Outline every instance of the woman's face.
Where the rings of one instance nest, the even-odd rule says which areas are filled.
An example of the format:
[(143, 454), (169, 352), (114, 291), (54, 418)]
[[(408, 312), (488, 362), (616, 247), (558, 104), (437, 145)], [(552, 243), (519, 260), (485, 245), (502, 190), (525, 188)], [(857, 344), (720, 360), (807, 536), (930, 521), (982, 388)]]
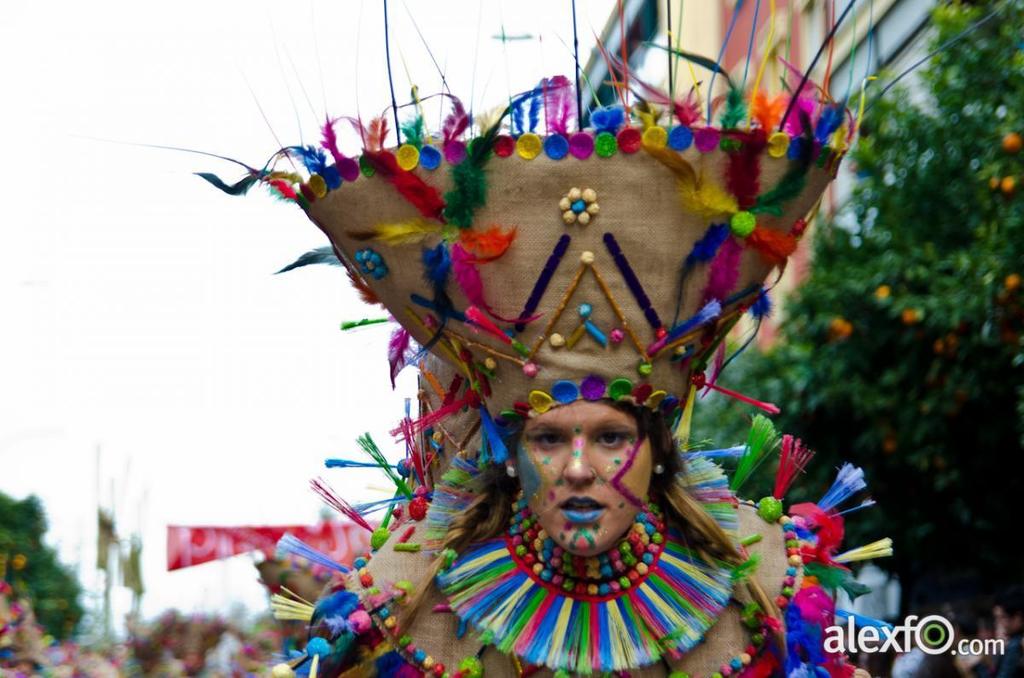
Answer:
[(595, 555), (611, 549), (630, 527), (637, 513), (647, 499), (652, 469), (652, 454), (649, 441), (639, 439), (638, 425), (634, 417), (605, 403), (579, 401), (553, 409), (527, 421), (517, 451), (517, 463), (524, 496), (540, 525), (556, 543), (571, 553), (586, 556)]

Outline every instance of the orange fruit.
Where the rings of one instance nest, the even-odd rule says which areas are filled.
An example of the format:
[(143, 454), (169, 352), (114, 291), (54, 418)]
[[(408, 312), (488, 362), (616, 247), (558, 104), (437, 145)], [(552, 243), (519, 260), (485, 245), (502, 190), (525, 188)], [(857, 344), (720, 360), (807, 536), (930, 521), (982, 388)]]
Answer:
[(1005, 289), (1009, 291), (1013, 291), (1017, 290), (1020, 286), (1022, 280), (1020, 275), (1016, 273), (1011, 274), (1007, 275), (1004, 281), (1004, 285)]
[(1001, 190), (1003, 194), (1008, 196), (1013, 194), (1016, 188), (1016, 179), (1012, 176), (1007, 176), (1002, 179), (1000, 186)]
[(902, 322), (906, 325), (914, 325), (920, 320), (920, 314), (916, 309), (910, 308), (902, 310), (901, 316)]
[(1022, 139), (1021, 135), (1015, 132), (1010, 132), (1005, 135), (1002, 140), (1002, 147), (1005, 152), (1012, 154), (1018, 153), (1024, 146), (1024, 139)]

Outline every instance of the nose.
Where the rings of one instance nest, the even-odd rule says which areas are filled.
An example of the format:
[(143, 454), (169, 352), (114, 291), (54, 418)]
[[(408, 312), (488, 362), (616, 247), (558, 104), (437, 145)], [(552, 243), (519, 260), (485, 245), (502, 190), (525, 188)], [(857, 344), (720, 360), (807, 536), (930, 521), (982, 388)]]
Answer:
[(573, 457), (563, 470), (563, 479), (569, 484), (573, 486), (584, 486), (590, 484), (596, 479), (597, 473), (595, 469), (591, 464), (585, 450), (574, 450)]

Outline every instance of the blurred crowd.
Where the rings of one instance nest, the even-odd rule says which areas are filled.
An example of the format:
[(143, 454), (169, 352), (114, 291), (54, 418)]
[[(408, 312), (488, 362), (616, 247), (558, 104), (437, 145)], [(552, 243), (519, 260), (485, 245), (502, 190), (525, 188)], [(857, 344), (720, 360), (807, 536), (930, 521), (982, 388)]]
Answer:
[[(862, 654), (858, 662), (874, 676), (898, 678), (1024, 678), (1024, 588), (1013, 587), (995, 596), (924, 608), (912, 612), (920, 618), (935, 614), (947, 618), (953, 627), (953, 639), (950, 650), (939, 654), (929, 654), (919, 647), (899, 655), (893, 652)], [(957, 652), (958, 647), (969, 651)]]

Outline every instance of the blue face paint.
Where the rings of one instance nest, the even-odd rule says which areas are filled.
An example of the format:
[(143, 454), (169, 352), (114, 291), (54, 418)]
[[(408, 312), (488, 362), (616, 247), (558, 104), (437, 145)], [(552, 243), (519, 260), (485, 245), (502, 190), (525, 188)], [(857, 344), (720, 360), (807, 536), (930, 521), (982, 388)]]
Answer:
[(519, 475), (521, 487), (525, 498), (529, 501), (537, 497), (541, 489), (542, 482), (539, 473), (533, 460), (528, 452), (524, 443), (520, 441), (517, 447), (517, 465), (520, 471)]

